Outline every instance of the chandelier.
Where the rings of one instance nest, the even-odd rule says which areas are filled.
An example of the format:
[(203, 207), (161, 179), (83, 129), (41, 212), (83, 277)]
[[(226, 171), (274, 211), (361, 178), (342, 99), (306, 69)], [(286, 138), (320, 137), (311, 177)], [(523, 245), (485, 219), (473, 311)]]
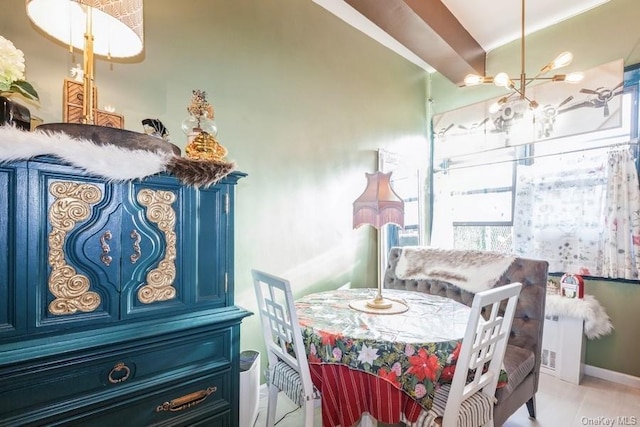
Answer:
[(518, 85), (504, 72), (500, 72), (494, 77), (469, 74), (464, 79), (465, 86), (471, 86), (492, 83), (498, 86), (506, 88), (513, 92), (501, 98), (490, 107), (490, 112), (495, 113), (503, 105), (512, 99), (516, 97), (528, 103), (530, 109), (534, 110), (540, 105), (534, 100), (529, 98), (526, 93), (526, 89), (529, 84), (538, 80), (549, 80), (555, 82), (565, 81), (571, 83), (575, 83), (579, 82), (584, 78), (583, 73), (579, 72), (567, 74), (556, 74), (552, 76), (545, 76), (549, 71), (564, 67), (571, 63), (573, 56), (571, 52), (564, 52), (558, 55), (555, 59), (544, 66), (540, 70), (534, 77), (527, 77), (525, 71), (525, 0), (522, 0), (521, 17), (521, 71)]

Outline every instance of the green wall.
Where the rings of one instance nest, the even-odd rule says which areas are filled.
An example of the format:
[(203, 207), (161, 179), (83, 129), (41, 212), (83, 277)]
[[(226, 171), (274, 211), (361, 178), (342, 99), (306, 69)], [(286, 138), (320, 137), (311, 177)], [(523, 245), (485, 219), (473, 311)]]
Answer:
[[(567, 50), (574, 52), (574, 62), (560, 72), (569, 72), (589, 69), (622, 58), (625, 66), (640, 63), (640, 44), (638, 26), (640, 22), (640, 5), (637, 0), (610, 0), (608, 3), (542, 31), (526, 36), (526, 73), (530, 76), (535, 75), (539, 69), (561, 52)], [(587, 341), (586, 364), (634, 376), (640, 378), (640, 358), (633, 356), (640, 353), (640, 343), (637, 327), (640, 323), (640, 285), (632, 283), (593, 281), (586, 284), (586, 292), (595, 296), (604, 307), (611, 319), (615, 329), (612, 335), (599, 339)], [(431, 92), (434, 114), (439, 113), (500, 96), (505, 92), (496, 86), (458, 87), (436, 73), (432, 80)], [(493, 75), (503, 70), (513, 77), (520, 75), (520, 39), (488, 53), (486, 74)]]
[(640, 322), (640, 288), (639, 283), (598, 281), (586, 281), (585, 286), (585, 292), (594, 296), (606, 310), (615, 329), (612, 334), (599, 339), (587, 341), (586, 356), (585, 364), (624, 373), (640, 378), (640, 361), (635, 355), (640, 349), (638, 341), (639, 334), (637, 329)]
[[(249, 269), (256, 268), (290, 278), (296, 295), (351, 284), (355, 286), (375, 286), (376, 240), (371, 228), (351, 229), (352, 202), (366, 186), (365, 173), (376, 169), (376, 150), (414, 151), (414, 157), (427, 156), (426, 72), (351, 27), (310, 0), (187, 0), (146, 0), (145, 5), (145, 55), (127, 63), (97, 62), (96, 80), (99, 106), (111, 105), (124, 115), (126, 129), (142, 131), (141, 120), (147, 117), (159, 118), (169, 129), (172, 142), (184, 149), (186, 138), (179, 130), (193, 89), (206, 90), (214, 107), (220, 142), (229, 150), (228, 158), (249, 175), (238, 186), (236, 228), (236, 303), (254, 312), (256, 304)], [(31, 25), (24, 11), (24, 0), (3, 0), (0, 18), (0, 33), (25, 52), (28, 78), (40, 93), (42, 108), (32, 111), (47, 122), (62, 121), (62, 84), (73, 64), (68, 49), (47, 38)], [(242, 325), (242, 348), (263, 350), (258, 318), (252, 315)], [(76, 54), (76, 62), (82, 62), (81, 54)]]

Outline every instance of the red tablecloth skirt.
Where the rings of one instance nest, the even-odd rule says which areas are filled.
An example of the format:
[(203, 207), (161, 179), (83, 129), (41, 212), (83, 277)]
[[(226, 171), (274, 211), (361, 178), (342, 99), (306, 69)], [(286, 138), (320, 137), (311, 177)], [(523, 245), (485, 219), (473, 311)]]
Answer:
[(309, 363), (313, 383), (322, 395), (322, 421), (324, 427), (351, 427), (360, 419), (363, 413), (367, 412), (377, 420), (384, 423), (393, 424), (400, 422), (402, 412), (409, 421), (415, 421), (423, 408), (415, 401), (388, 381), (369, 373), (351, 369), (344, 365)]

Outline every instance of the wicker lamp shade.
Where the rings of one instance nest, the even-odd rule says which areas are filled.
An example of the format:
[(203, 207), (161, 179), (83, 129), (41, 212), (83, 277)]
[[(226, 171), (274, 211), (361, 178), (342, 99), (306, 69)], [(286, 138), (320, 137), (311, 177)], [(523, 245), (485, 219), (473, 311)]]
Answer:
[(94, 81), (94, 55), (99, 55), (118, 58), (125, 58), (137, 55), (143, 51), (143, 0), (26, 0), (26, 9), (29, 19), (37, 26), (50, 36), (68, 45), (83, 50), (83, 109), (82, 124), (95, 124), (93, 99)]
[(85, 33), (87, 26), (88, 9), (91, 9), (93, 44), (93, 54), (121, 58), (131, 57), (143, 52), (143, 0), (27, 0), (26, 5), (27, 14), (32, 22), (50, 36), (66, 44), (82, 50), (85, 48)]

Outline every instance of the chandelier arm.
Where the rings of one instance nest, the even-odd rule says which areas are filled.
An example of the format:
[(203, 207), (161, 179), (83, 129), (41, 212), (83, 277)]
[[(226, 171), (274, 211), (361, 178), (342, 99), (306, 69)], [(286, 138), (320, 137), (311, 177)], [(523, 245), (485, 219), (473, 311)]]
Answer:
[(527, 82), (529, 83), (532, 81), (540, 79), (545, 79), (547, 78), (543, 77), (548, 71), (544, 71), (544, 72), (541, 71), (533, 77), (531, 78), (526, 78)]
[(508, 101), (513, 97), (516, 95), (520, 95), (520, 92), (516, 90), (513, 90), (510, 94), (503, 98), (506, 98), (506, 101)]
[(526, 96), (526, 87), (536, 80), (549, 80), (554, 82), (569, 81), (572, 83), (580, 80), (580, 78), (575, 78), (567, 74), (558, 74), (548, 77), (544, 77), (550, 70), (564, 66), (571, 62), (572, 56), (570, 52), (564, 52), (551, 62), (544, 67), (533, 77), (527, 77), (526, 72), (526, 37), (525, 33), (526, 17), (526, 0), (521, 0), (521, 72), (518, 79), (511, 80), (505, 72), (497, 73), (496, 77), (471, 75), (474, 79), (472, 84), (465, 82), (467, 86), (484, 83), (493, 83), (497, 86), (504, 87), (511, 91), (509, 94), (503, 97), (496, 103), (501, 105), (505, 103), (511, 98), (515, 96), (519, 96), (520, 100), (526, 100), (532, 110), (539, 106), (538, 102)]
[(521, 5), (521, 65), (521, 87), (522, 93), (520, 93), (523, 98), (524, 96), (524, 89), (526, 85), (525, 83), (526, 79), (525, 68), (525, 0), (522, 0)]
[(546, 77), (543, 76), (544, 73), (539, 73), (539, 74), (532, 78), (526, 78), (525, 87), (537, 80), (548, 80), (557, 81), (561, 81), (563, 80), (558, 80), (556, 75), (552, 76)]
[(511, 85), (510, 88), (513, 92), (512, 94), (507, 97), (508, 98), (512, 95), (518, 93), (516, 94), (520, 95), (520, 98), (527, 101), (531, 104), (536, 102), (528, 97), (526, 95), (525, 91), (517, 88), (513, 85)]
[(520, 90), (520, 89), (515, 87), (515, 85), (511, 85), (510, 88), (515, 93), (519, 94), (522, 99), (526, 98), (524, 91)]

